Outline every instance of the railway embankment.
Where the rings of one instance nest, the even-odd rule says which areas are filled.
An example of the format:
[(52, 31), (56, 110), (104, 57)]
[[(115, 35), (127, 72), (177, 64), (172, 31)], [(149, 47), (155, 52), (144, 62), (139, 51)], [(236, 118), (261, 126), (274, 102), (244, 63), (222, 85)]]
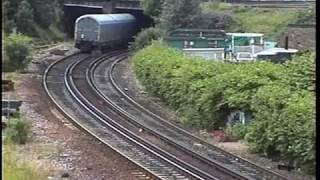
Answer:
[[(280, 161), (293, 160), (297, 170), (307, 171), (314, 167), (315, 143), (313, 139), (315, 127), (314, 106), (314, 72), (313, 55), (307, 54), (297, 57), (287, 64), (282, 65), (263, 62), (238, 65), (204, 61), (200, 59), (194, 59), (186, 58), (177, 52), (157, 43), (136, 54), (133, 58), (134, 70), (140, 82), (145, 88), (132, 87), (134, 80), (127, 80), (128, 84), (123, 84), (124, 88), (135, 91), (136, 96), (141, 98), (146, 91), (156, 96), (155, 100), (159, 103), (159, 98), (166, 104), (173, 108), (175, 112), (169, 114), (178, 114), (179, 118), (174, 121), (180, 124), (184, 124), (190, 127), (199, 127), (194, 129), (204, 129), (208, 131), (220, 128), (224, 129), (222, 125), (225, 115), (233, 109), (247, 109), (253, 112), (254, 119), (246, 125), (247, 129), (242, 138), (249, 142), (249, 148), (268, 156), (275, 155), (283, 157)], [(153, 107), (156, 112), (161, 108), (146, 103), (148, 107)], [(130, 79), (131, 75), (126, 73), (121, 76)], [(302, 158), (302, 151), (309, 155)], [(270, 168), (277, 169), (275, 162)], [(219, 145), (226, 147), (228, 143)], [(297, 114), (303, 114), (303, 121), (301, 116)], [(305, 143), (310, 144), (309, 149)]]
[(5, 77), (14, 81), (15, 85), (14, 91), (9, 92), (12, 98), (14, 97), (22, 101), (20, 112), (24, 120), (30, 122), (31, 126), (31, 138), (23, 145), (14, 145), (15, 153), (11, 153), (14, 165), (18, 161), (33, 169), (26, 169), (25, 173), (34, 175), (32, 179), (44, 179), (43, 177), (50, 179), (85, 179), (89, 180), (94, 179), (132, 179), (134, 173), (139, 174), (134, 165), (115, 152), (96, 141), (95, 139), (79, 130), (72, 124), (49, 103), (47, 97), (42, 88), (42, 74), (44, 69), (52, 62), (64, 56), (49, 52), (51, 51), (66, 51), (64, 55), (69, 55), (77, 51), (73, 46), (73, 42), (66, 42), (53, 47), (42, 49), (42, 53), (37, 53), (33, 58), (34, 63), (30, 63), (25, 73), (5, 73)]

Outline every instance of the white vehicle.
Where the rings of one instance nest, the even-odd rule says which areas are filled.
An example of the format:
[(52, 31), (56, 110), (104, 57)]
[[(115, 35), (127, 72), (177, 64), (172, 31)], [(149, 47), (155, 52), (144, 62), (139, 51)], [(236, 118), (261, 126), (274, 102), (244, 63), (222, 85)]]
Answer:
[(236, 59), (238, 61), (251, 61), (255, 60), (254, 55), (253, 57), (252, 53), (246, 52), (239, 52), (238, 54), (237, 52)]

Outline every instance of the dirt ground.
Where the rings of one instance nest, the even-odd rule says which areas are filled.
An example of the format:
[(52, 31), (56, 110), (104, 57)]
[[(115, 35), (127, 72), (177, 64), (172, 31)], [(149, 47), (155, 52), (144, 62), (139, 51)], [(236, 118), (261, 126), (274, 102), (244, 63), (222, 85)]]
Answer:
[[(125, 180), (137, 179), (142, 176), (140, 170), (137, 166), (115, 152), (111, 149), (102, 144), (89, 135), (82, 132), (61, 115), (51, 104), (42, 87), (42, 77), (38, 74), (36, 65), (32, 64), (29, 69), (27, 74), (21, 74), (18, 83), (15, 84), (15, 91), (10, 93), (11, 96), (23, 101), (20, 111), (27, 122), (29, 120), (32, 124), (32, 139), (25, 145), (21, 145), (17, 147), (18, 157), (31, 161), (50, 173), (47, 179), (60, 179), (103, 180), (115, 179), (116, 180)], [(55, 59), (50, 56), (51, 61)]]

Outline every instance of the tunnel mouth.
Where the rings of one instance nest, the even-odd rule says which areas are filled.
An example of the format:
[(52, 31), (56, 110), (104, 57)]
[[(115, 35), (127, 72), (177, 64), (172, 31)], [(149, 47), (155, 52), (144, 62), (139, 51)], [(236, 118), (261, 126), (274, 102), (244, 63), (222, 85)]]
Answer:
[(64, 4), (64, 19), (63, 17), (64, 23), (64, 27), (65, 31), (69, 37), (74, 38), (75, 22), (77, 18), (83, 15), (90, 14), (110, 14), (127, 13), (132, 14), (136, 19), (138, 32), (140, 32), (142, 28), (143, 29), (153, 26), (154, 26), (154, 22), (153, 19), (144, 14), (142, 10), (130, 9), (113, 9), (111, 13), (105, 13), (104, 11), (104, 7), (102, 6), (83, 5), (81, 4), (73, 4), (69, 3), (71, 4)]
[[(154, 22), (152, 18), (145, 15), (141, 9), (127, 9), (123, 8), (121, 9), (115, 8), (111, 5), (107, 5), (98, 4), (98, 6), (87, 5), (79, 4), (64, 4), (64, 28), (66, 33), (69, 38), (75, 39), (75, 45), (76, 48), (84, 49), (84, 51), (91, 51), (91, 49), (102, 49), (107, 47), (110, 48), (114, 48), (116, 45), (123, 48), (129, 48), (132, 43), (134, 42), (136, 35), (144, 29), (154, 26)], [(86, 42), (81, 43), (81, 40), (75, 38), (75, 25), (76, 21), (80, 16), (92, 14), (121, 14), (130, 14), (135, 17), (134, 33), (130, 33), (129, 37), (125, 37), (125, 39), (121, 39), (117, 40), (113, 43), (107, 41), (95, 42), (90, 41), (89, 43), (84, 43)], [(87, 44), (91, 43), (89, 48)], [(106, 13), (107, 10), (110, 13)]]
[(65, 31), (69, 37), (73, 38), (74, 37), (75, 23), (76, 19), (81, 16), (83, 15), (90, 14), (103, 14), (103, 7), (101, 6), (93, 6), (74, 4), (64, 4), (64, 19), (63, 17), (64, 23), (64, 27)]

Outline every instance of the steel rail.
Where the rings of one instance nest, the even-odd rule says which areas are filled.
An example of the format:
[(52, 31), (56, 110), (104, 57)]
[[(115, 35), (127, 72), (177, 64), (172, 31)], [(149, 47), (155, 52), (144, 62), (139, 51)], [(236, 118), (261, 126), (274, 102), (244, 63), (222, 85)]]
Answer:
[[(66, 71), (68, 71), (68, 79), (65, 79), (66, 84), (69, 91), (72, 95), (81, 105), (98, 119), (118, 133), (125, 137), (136, 144), (137, 144), (152, 153), (188, 174), (198, 179), (211, 179), (215, 180), (216, 178), (208, 174), (193, 166), (189, 165), (168, 153), (157, 147), (151, 144), (146, 142), (141, 138), (133, 133), (111, 118), (104, 113), (93, 105), (79, 90), (75, 84), (72, 76), (72, 72), (78, 64), (82, 62), (76, 62), (69, 66)], [(106, 57), (101, 57), (104, 58)]]
[[(266, 169), (243, 158), (234, 155), (226, 151), (203, 140), (198, 137), (193, 135), (189, 132), (173, 124), (154, 113), (144, 107), (140, 104), (138, 103), (125, 93), (116, 83), (112, 75), (112, 72), (116, 65), (116, 64), (125, 59), (117, 59), (112, 65), (111, 70), (109, 73), (109, 78), (110, 78), (113, 85), (119, 93), (131, 103), (135, 105), (137, 107), (142, 111), (146, 113), (165, 124), (174, 129), (182, 133), (186, 136), (204, 145), (229, 157), (250, 167), (255, 169), (265, 175), (266, 178), (271, 179), (287, 179), (287, 178), (280, 174)], [(106, 97), (102, 92), (100, 89), (100, 93), (102, 93), (102, 96)]]
[(103, 139), (97, 135), (96, 134), (96, 133), (85, 126), (79, 121), (73, 117), (72, 116), (72, 115), (63, 108), (53, 96), (48, 87), (47, 80), (49, 71), (58, 63), (59, 63), (79, 54), (81, 53), (76, 53), (74, 54), (73, 54), (57, 60), (48, 66), (44, 73), (42, 81), (42, 84), (46, 93), (48, 96), (50, 101), (53, 102), (54, 106), (56, 107), (58, 111), (62, 113), (64, 117), (65, 117), (78, 127), (82, 129), (83, 131), (92, 136), (102, 143), (110, 148), (114, 151), (118, 153), (122, 156), (135, 164), (146, 171), (151, 177), (158, 179), (162, 179), (164, 178), (160, 178), (151, 171), (147, 169), (144, 168), (142, 164), (136, 161), (122, 152), (117, 149), (104, 139)]
[[(199, 154), (198, 154), (187, 148), (177, 143), (173, 140), (164, 136), (164, 135), (143, 124), (138, 122), (135, 117), (134, 117), (119, 106), (103, 93), (97, 86), (97, 85), (93, 79), (94, 79), (94, 72), (97, 67), (101, 62), (105, 61), (104, 59), (100, 59), (100, 60), (92, 62), (89, 66), (87, 73), (87, 81), (91, 84), (93, 91), (94, 91), (106, 102), (110, 105), (112, 109), (119, 113), (118, 114), (127, 119), (132, 123), (139, 127), (140, 127), (169, 144), (174, 146), (174, 147), (178, 148), (189, 155), (202, 161), (224, 173), (236, 179), (251, 179), (251, 177), (245, 176), (243, 175), (239, 172), (233, 172), (236, 171), (231, 169), (227, 167), (226, 167), (221, 163), (220, 162), (212, 161)], [(128, 57), (126, 56), (122, 57), (119, 57), (118, 60), (123, 59)], [(110, 77), (110, 73), (108, 77)], [(109, 73), (111, 72), (110, 70)]]

